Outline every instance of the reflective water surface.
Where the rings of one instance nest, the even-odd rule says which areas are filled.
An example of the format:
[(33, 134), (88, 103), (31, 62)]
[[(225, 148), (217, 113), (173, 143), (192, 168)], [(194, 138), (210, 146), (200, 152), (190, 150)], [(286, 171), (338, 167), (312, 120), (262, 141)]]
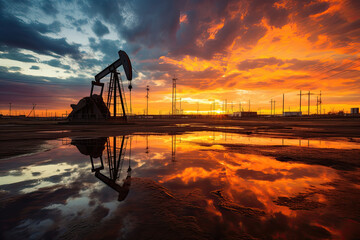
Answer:
[[(49, 238), (90, 239), (106, 239), (110, 238), (131, 239), (229, 239), (247, 238), (314, 239), (334, 238), (342, 239), (354, 236), (359, 223), (330, 208), (327, 192), (334, 190), (334, 186), (328, 183), (343, 179), (335, 169), (323, 166), (289, 162), (281, 162), (269, 156), (229, 151), (220, 143), (233, 143), (261, 145), (285, 145), (334, 148), (358, 148), (357, 143), (322, 141), (323, 142), (292, 139), (273, 139), (215, 132), (197, 132), (181, 135), (146, 135), (120, 136), (97, 138), (80, 138), (52, 140), (46, 143), (54, 146), (51, 150), (30, 155), (0, 160), (1, 239), (45, 239)], [(213, 143), (208, 145), (200, 143)]]

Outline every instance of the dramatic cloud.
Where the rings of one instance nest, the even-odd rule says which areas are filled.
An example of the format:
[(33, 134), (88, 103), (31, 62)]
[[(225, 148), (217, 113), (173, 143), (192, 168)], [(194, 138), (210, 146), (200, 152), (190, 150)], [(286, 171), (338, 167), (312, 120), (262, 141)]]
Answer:
[(2, 53), (0, 53), (0, 58), (9, 59), (18, 61), (23, 62), (37, 62), (38, 60), (38, 58), (30, 54), (25, 54), (21, 53), (18, 49), (8, 48), (3, 48), (2, 50), (0, 46), (0, 51), (2, 51)]
[(53, 0), (49, 0), (47, 1), (43, 1), (40, 8), (41, 8), (41, 9), (44, 13), (48, 15), (53, 16), (59, 13), (58, 8), (57, 10), (56, 2), (51, 1)]
[(44, 34), (45, 33), (56, 33), (60, 32), (62, 26), (60, 22), (56, 21), (55, 21), (51, 24), (47, 24), (36, 22), (34, 23), (32, 27), (40, 33)]
[(30, 68), (30, 69), (35, 70), (39, 70), (41, 68), (38, 66), (32, 65)]
[(94, 23), (94, 24), (92, 28), (92, 29), (94, 32), (98, 37), (102, 37), (107, 34), (110, 33), (108, 28), (98, 20)]
[(251, 69), (260, 68), (264, 67), (268, 65), (283, 65), (284, 63), (285, 62), (280, 59), (277, 59), (273, 57), (269, 58), (259, 59), (251, 59), (243, 61), (238, 64), (238, 69), (241, 70), (247, 70)]
[(18, 18), (8, 15), (0, 15), (0, 23), (2, 27), (0, 30), (0, 43), (4, 45), (9, 47), (26, 49), (42, 54), (52, 55), (57, 54), (62, 56), (69, 55), (76, 59), (80, 58), (79, 46), (74, 44), (72, 45), (67, 42), (64, 38), (53, 38), (45, 36), (40, 34), (40, 31), (34, 30), (38, 28), (43, 32), (50, 31), (42, 25), (39, 25), (39, 23), (29, 24), (24, 22)]
[(51, 60), (42, 62), (44, 63), (49, 65), (49, 66), (61, 68), (66, 70), (70, 70), (72, 68), (68, 65), (65, 65), (61, 63), (58, 59), (53, 59)]
[[(118, 58), (117, 52), (121, 49), (128, 53), (134, 67), (133, 96), (132, 101), (135, 112), (142, 112), (145, 90), (143, 86), (151, 85), (152, 97), (150, 102), (156, 103), (163, 112), (168, 112), (171, 92), (171, 80), (175, 75), (178, 79), (178, 94), (184, 99), (188, 99), (186, 107), (194, 111), (197, 107), (195, 103), (201, 98), (205, 103), (210, 99), (225, 100), (239, 102), (252, 98), (255, 107), (259, 108), (271, 98), (281, 98), (283, 92), (293, 94), (286, 103), (292, 106), (297, 104), (296, 95), (300, 88), (326, 92), (330, 97), (324, 101), (331, 108), (338, 109), (360, 104), (358, 98), (354, 97), (359, 90), (359, 77), (360, 19), (358, 13), (360, 9), (358, 1), (352, 0), (329, 1), (325, 0), (276, 0), (176, 1), (157, 0), (153, 1), (140, 0), (128, 1), (123, 0), (111, 1), (84, 0), (61, 3), (54, 1), (36, 1), (32, 3), (25, 1), (0, 1), (1, 10), (0, 23), (0, 60), (6, 71), (0, 81), (15, 78), (17, 82), (36, 83), (47, 81), (59, 83), (72, 79), (74, 85), (89, 80), (89, 86), (93, 76)], [(334, 101), (340, 99), (346, 99), (347, 105), (342, 107)], [(201, 104), (200, 109), (208, 109), (209, 105)], [(11, 70), (10, 67), (21, 67), (18, 71)], [(42, 71), (37, 71), (31, 66), (38, 66)], [(237, 94), (243, 90), (247, 94)], [(29, 75), (41, 73), (41, 76)], [(46, 65), (59, 69), (47, 68)]]

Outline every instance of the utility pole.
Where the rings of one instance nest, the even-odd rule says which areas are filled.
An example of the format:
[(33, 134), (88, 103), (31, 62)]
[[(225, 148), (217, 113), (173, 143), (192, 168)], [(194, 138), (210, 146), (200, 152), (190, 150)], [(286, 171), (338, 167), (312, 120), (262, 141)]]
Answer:
[(147, 91), (146, 99), (147, 97), (147, 102), (146, 115), (148, 115), (148, 107), (149, 93), (149, 86), (148, 84), (146, 89)]
[(283, 94), (283, 100), (282, 111), (282, 115), (284, 115), (284, 92)]
[(11, 107), (12, 103), (9, 103), (9, 116), (11, 116)]
[(174, 77), (172, 80), (173, 81), (172, 94), (172, 115), (175, 115), (176, 113), (176, 82), (177, 78)]
[(225, 99), (225, 115), (227, 112), (227, 99)]
[(308, 117), (310, 114), (310, 95), (314, 95), (312, 92), (311, 94), (309, 90), (307, 96), (308, 94)]
[(320, 92), (320, 98), (319, 102), (320, 106), (320, 113), (321, 115), (322, 103), (322, 98), (321, 89)]
[(276, 115), (275, 104), (275, 100), (273, 101), (274, 105), (274, 117)]
[(310, 114), (310, 90), (308, 93), (308, 117)]
[(181, 100), (181, 97), (180, 99), (180, 106), (179, 113), (182, 114)]
[(319, 97), (317, 96), (316, 110), (317, 110), (316, 114), (318, 115), (318, 109), (319, 101)]
[(302, 93), (300, 89), (300, 94), (297, 95), (300, 95), (300, 110), (299, 110), (301, 114), (301, 99), (303, 94)]
[(271, 111), (270, 115), (272, 116), (273, 105), (272, 104), (273, 104), (273, 100), (271, 99)]

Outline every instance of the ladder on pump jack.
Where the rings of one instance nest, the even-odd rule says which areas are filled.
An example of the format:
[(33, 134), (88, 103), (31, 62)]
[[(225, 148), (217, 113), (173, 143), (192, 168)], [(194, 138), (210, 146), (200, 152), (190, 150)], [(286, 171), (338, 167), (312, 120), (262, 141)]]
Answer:
[[(121, 92), (115, 97), (117, 98), (115, 102), (121, 101), (120, 102), (124, 101), (123, 102), (124, 110), (125, 111), (125, 115), (128, 115), (129, 113), (126, 98), (125, 92), (122, 80), (121, 75), (118, 71), (117, 73), (119, 81), (117, 84), (116, 79), (113, 75), (115, 73), (111, 73), (110, 78), (110, 80), (108, 84), (108, 95), (106, 105), (109, 110), (112, 109), (113, 103), (114, 105), (113, 97), (114, 89), (114, 85), (115, 85), (119, 84), (120, 88), (118, 88)], [(117, 109), (116, 113), (118, 113), (120, 109), (118, 109), (119, 106), (115, 106), (117, 107)]]
[(127, 142), (129, 137), (127, 136), (122, 136), (121, 143), (120, 147), (117, 147), (117, 138), (113, 136), (113, 147), (111, 148), (110, 142), (110, 138), (108, 138), (107, 145), (107, 156), (109, 168), (110, 178), (114, 181), (116, 181), (120, 176), (122, 169), (123, 164), (125, 160)]

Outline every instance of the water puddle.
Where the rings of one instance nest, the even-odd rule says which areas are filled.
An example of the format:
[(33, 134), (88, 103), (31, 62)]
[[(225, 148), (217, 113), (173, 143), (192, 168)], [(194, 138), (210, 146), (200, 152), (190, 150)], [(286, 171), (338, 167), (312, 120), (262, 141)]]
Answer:
[[(236, 236), (258, 238), (283, 236), (289, 239), (293, 236), (324, 238), (342, 238), (346, 231), (355, 231), (357, 222), (350, 222), (334, 224), (333, 219), (340, 219), (344, 216), (327, 209), (328, 200), (323, 193), (335, 189), (328, 183), (340, 178), (337, 171), (328, 167), (298, 163), (280, 162), (269, 156), (224, 151), (220, 144), (224, 142), (231, 143), (271, 145), (298, 145), (298, 139), (279, 139), (246, 137), (242, 135), (214, 132), (197, 132), (180, 135), (141, 135), (94, 138), (65, 138), (47, 142), (54, 146), (50, 151), (9, 159), (2, 159), (0, 166), (0, 187), (2, 239), (33, 238), (68, 238), (72, 239), (78, 237), (95, 239), (104, 238), (122, 238), (141, 239), (151, 236), (158, 238), (176, 239), (197, 236), (201, 239), (210, 239), (217, 235), (221, 240)], [(309, 142), (308, 147), (319, 146), (335, 146), (336, 143), (323, 142)], [(217, 143), (210, 146), (200, 145), (203, 143)], [(348, 145), (341, 145), (346, 149)]]
[(200, 143), (205, 143), (220, 144), (224, 143), (237, 144), (254, 145), (277, 146), (296, 146), (300, 147), (321, 148), (346, 149), (360, 149), (360, 142), (344, 141), (337, 141), (310, 139), (281, 138), (259, 137), (248, 135), (232, 133), (218, 132), (206, 131), (201, 132), (194, 132), (191, 134), (185, 134), (181, 137), (183, 141), (188, 141)]

